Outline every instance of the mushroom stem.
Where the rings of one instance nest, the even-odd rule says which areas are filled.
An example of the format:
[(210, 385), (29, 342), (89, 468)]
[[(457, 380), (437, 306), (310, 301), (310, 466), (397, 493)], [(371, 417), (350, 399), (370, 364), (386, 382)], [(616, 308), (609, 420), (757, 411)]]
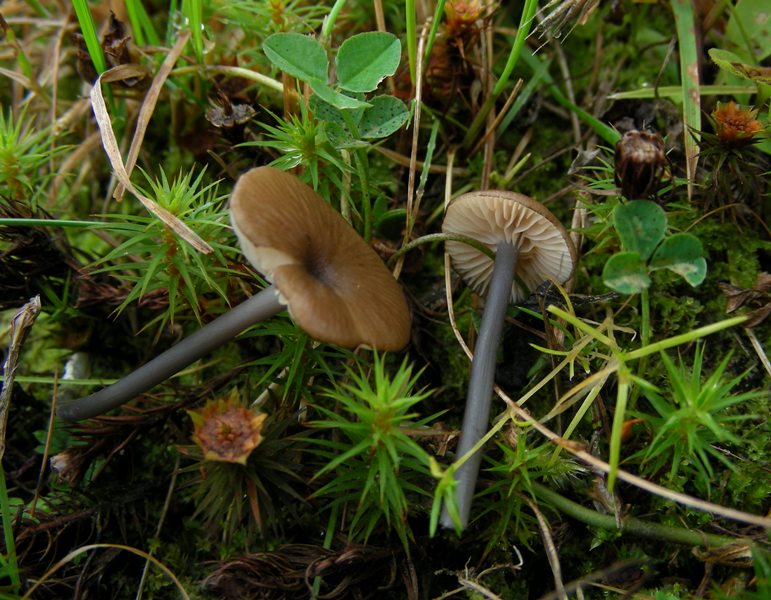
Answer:
[(286, 307), (279, 302), (275, 288), (271, 285), (249, 299), (233, 308), (180, 342), (115, 383), (81, 399), (63, 403), (57, 409), (58, 416), (66, 421), (76, 421), (101, 415), (121, 405), (165, 380), (206, 354), (236, 337), (241, 332), (250, 326), (271, 317)]
[[(506, 311), (509, 304), (518, 255), (517, 249), (510, 242), (500, 242), (497, 247), (493, 270), (472, 363), (466, 405), (456, 457), (463, 457), (477, 444), (487, 431), (492, 400), (497, 351), (500, 342)], [(462, 530), (468, 523), (474, 491), (483, 453), (478, 450), (460, 466), (456, 473), (456, 500)], [(440, 523), (447, 529), (455, 526), (445, 506)]]

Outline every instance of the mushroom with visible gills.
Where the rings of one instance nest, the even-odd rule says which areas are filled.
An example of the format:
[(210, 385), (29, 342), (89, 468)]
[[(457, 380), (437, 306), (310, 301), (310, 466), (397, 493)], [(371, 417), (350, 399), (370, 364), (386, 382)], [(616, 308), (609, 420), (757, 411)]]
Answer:
[[(495, 360), (508, 304), (523, 300), (544, 281), (551, 280), (563, 283), (571, 277), (576, 259), (575, 248), (565, 228), (542, 204), (531, 198), (517, 193), (493, 190), (463, 194), (449, 204), (442, 227), (443, 232), (472, 238), (490, 247), (496, 253), (494, 261), (481, 251), (459, 241), (446, 241), (446, 247), (454, 267), (476, 292), (487, 296), (474, 353), (460, 440), (456, 453), (458, 459), (468, 453), (487, 432), (495, 371)], [(482, 453), (477, 451), (457, 469), (456, 503), (462, 530), (467, 525)], [(453, 521), (446, 506), (442, 515), (442, 525), (447, 528), (453, 527)]]
[(224, 314), (117, 382), (85, 398), (62, 404), (57, 413), (63, 420), (74, 421), (97, 416), (117, 407), (168, 378), (207, 353), (229, 341), (251, 325), (271, 317), (286, 308), (294, 321), (316, 340), (350, 348), (365, 345), (377, 350), (394, 351), (402, 349), (410, 339), (411, 317), (403, 291), (375, 252), (331, 206), (295, 176), (271, 167), (257, 167), (241, 176), (235, 186), (230, 199), (231, 221), (245, 257), (273, 284)]

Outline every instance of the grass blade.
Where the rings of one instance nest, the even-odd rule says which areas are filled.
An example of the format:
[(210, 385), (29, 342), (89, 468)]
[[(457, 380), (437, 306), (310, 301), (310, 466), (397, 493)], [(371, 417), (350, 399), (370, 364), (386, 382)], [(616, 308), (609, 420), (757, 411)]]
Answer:
[(679, 45), (681, 82), (682, 86), (683, 115), (684, 129), (684, 144), (686, 159), (686, 169), (688, 184), (688, 198), (692, 197), (693, 185), (698, 159), (701, 124), (700, 99), (700, 79), (699, 74), (697, 40), (692, 0), (671, 0), (671, 5), (674, 15)]

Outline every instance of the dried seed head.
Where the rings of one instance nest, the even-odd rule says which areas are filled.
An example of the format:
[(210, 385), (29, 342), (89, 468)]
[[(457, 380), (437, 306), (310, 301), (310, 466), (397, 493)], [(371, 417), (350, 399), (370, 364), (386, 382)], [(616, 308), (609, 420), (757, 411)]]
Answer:
[(481, 25), (477, 22), (484, 17), (483, 8), (478, 0), (465, 1), (461, 0), (453, 2), (449, 2), (445, 5), (446, 23), (446, 32), (449, 38), (453, 40), (459, 37), (463, 39), (461, 43), (470, 43), (475, 42), (479, 35)]
[(757, 109), (744, 108), (731, 101), (725, 104), (719, 103), (716, 109), (711, 113), (714, 123), (717, 137), (723, 144), (731, 146), (741, 146), (752, 142), (755, 135), (761, 132), (764, 128), (761, 122), (755, 118), (758, 113)]
[(615, 182), (621, 189), (622, 194), (628, 199), (643, 199), (655, 194), (660, 186), (667, 163), (664, 140), (659, 133), (632, 130), (625, 133), (615, 148)]
[(199, 411), (189, 411), (194, 427), (193, 441), (200, 447), (206, 460), (245, 464), (251, 452), (258, 446), (262, 439), (261, 430), (267, 414), (258, 414), (240, 405), (236, 390), (229, 397), (212, 401)]

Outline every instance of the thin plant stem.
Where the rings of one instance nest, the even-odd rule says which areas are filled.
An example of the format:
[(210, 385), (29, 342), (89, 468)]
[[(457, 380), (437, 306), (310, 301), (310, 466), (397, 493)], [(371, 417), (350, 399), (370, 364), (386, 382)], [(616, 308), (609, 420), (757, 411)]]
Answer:
[(25, 600), (32, 598), (35, 590), (51, 578), (57, 572), (63, 567), (73, 561), (81, 555), (95, 549), (100, 549), (123, 550), (150, 561), (158, 567), (172, 582), (176, 587), (180, 594), (183, 600), (190, 600), (190, 596), (187, 593), (183, 585), (170, 569), (150, 554), (136, 548), (120, 544), (111, 544), (101, 543), (82, 546), (70, 552), (47, 571), (31, 586), (21, 598)]
[(524, 63), (528, 65), (535, 76), (542, 77), (547, 86), (549, 92), (557, 103), (563, 107), (575, 113), (578, 118), (585, 123), (607, 143), (613, 147), (621, 138), (621, 134), (615, 129), (606, 124), (592, 115), (587, 111), (573, 103), (563, 94), (548, 71), (548, 68), (544, 68), (544, 62), (532, 54), (529, 50), (525, 50), (521, 55)]
[(618, 376), (617, 395), (615, 410), (612, 426), (609, 453), (609, 463), (610, 467), (608, 475), (607, 486), (609, 492), (613, 491), (618, 469), (620, 458), (621, 439), (629, 391), (629, 383), (627, 374), (623, 372), (619, 372)]
[(131, 31), (135, 38), (135, 42), (137, 46), (142, 47), (146, 45), (145, 33), (139, 21), (138, 8), (139, 3), (135, 0), (126, 0), (125, 4), (128, 17), (131, 24)]
[[(507, 242), (500, 242), (497, 247), (493, 270), (472, 364), (461, 434), (456, 456), (464, 458), (487, 432), (492, 401), (496, 358), (507, 307), (511, 296), (511, 288), (516, 268), (518, 252), (514, 245)], [(475, 486), (483, 452), (479, 450), (465, 460), (456, 472), (456, 497), (461, 529), (465, 528), (468, 523)], [(444, 528), (452, 528), (454, 524), (448, 511), (444, 510), (441, 519)]]
[(538, 0), (526, 0), (522, 13), (519, 26), (506, 64), (500, 77), (480, 109), (475, 116), (464, 138), (463, 145), (468, 148), (472, 143), (479, 130), (486, 121), (487, 116), (492, 109), (498, 96), (503, 92), (513, 70), (517, 63), (530, 30), (538, 4)]
[(33, 72), (30, 62), (22, 46), (17, 39), (13, 28), (4, 23), (2, 25), (6, 25), (3, 30), (7, 43), (13, 47), (16, 53), (16, 57), (23, 74), (29, 80), (30, 84), (36, 88), (36, 91), (41, 91)]
[(388, 260), (393, 261), (421, 245), (430, 243), (452, 241), (456, 241), (467, 244), (483, 253), (489, 258), (495, 260), (495, 253), (486, 245), (473, 238), (456, 234), (437, 233), (433, 234), (427, 234), (415, 239), (399, 248)]
[[(171, 477), (162, 509), (155, 532), (155, 539), (160, 538), (160, 534), (171, 504), (172, 499), (176, 488), (177, 477), (180, 471), (180, 464), (181, 454), (177, 453), (175, 464), (172, 470)], [(147, 578), (151, 562), (150, 557), (145, 562), (136, 595), (136, 600), (141, 600), (145, 583)], [(148, 551), (148, 557), (153, 556), (153, 551), (151, 547)]]
[[(650, 539), (665, 541), (692, 546), (703, 546), (718, 547), (736, 543), (742, 541), (733, 537), (699, 532), (677, 527), (648, 522), (634, 517), (625, 516), (621, 521), (620, 528), (622, 532)], [(537, 482), (532, 482), (531, 485), (536, 496), (547, 502), (565, 514), (588, 525), (612, 531), (619, 529), (615, 516), (608, 514), (602, 514), (581, 505), (565, 497)]]
[(619, 352), (616, 343), (580, 319), (553, 305), (547, 307), (547, 311), (566, 321), (581, 331), (591, 336), (614, 352), (625, 362), (638, 359), (651, 354), (695, 340), (742, 323), (747, 320), (746, 316), (734, 317), (692, 330), (692, 331), (649, 344), (636, 350), (624, 353)]
[(347, 0), (337, 0), (324, 20), (321, 32), (321, 40), (328, 40), (334, 28), (336, 20), (345, 4)]
[(284, 93), (284, 87), (281, 82), (253, 70), (241, 67), (225, 65), (187, 65), (189, 66), (178, 67), (172, 70), (169, 75), (170, 77), (193, 73), (198, 73), (203, 68), (207, 75), (220, 74), (247, 79), (280, 93)]
[(88, 52), (97, 74), (104, 72), (107, 67), (101, 45), (100, 45), (96, 29), (86, 0), (73, 0), (73, 5)]
[(706, 326), (695, 329), (689, 332), (668, 338), (659, 342), (655, 342), (633, 351), (624, 354), (625, 361), (635, 360), (682, 344), (691, 342), (706, 336), (717, 332), (740, 324), (747, 320), (746, 315), (723, 320)]
[(640, 292), (641, 314), (641, 343), (643, 347), (648, 345), (650, 343), (651, 335), (650, 312), (649, 290), (646, 288)]
[[(330, 549), (334, 540), (334, 536), (336, 532), (339, 513), (339, 504), (333, 503), (330, 512), (322, 546), (325, 549)], [(322, 581), (322, 577), (317, 575), (313, 580), (311, 594), (311, 598), (314, 600), (319, 597), (320, 588)]]
[(438, 28), (444, 12), (445, 0), (438, 0), (435, 9), (429, 33), (426, 44), (423, 60), (425, 64), (428, 64), (429, 57), (431, 52)]
[(2, 462), (0, 459), (0, 509), (2, 513), (2, 519), (3, 533), (6, 551), (7, 573), (11, 580), (12, 589), (19, 590), (21, 587), (15, 545), (13, 534), (12, 512), (10, 508), (4, 470), (2, 466)]
[(409, 68), (411, 79), (416, 88), (420, 84), (416, 79), (417, 45), (416, 7), (415, 0), (405, 0), (405, 17), (406, 19), (405, 26), (407, 41), (407, 48)]
[(100, 227), (105, 227), (105, 223), (98, 221), (71, 220), (63, 219), (16, 218), (0, 218), (0, 225), (16, 227), (24, 226), (35, 227), (54, 227), (77, 228)]
[(204, 45), (202, 29), (203, 27), (203, 4), (201, 0), (182, 0), (181, 10), (187, 21), (187, 25), (191, 35), (191, 43), (195, 52), (197, 61), (200, 65), (204, 64), (204, 53), (203, 51)]
[[(678, 99), (682, 94), (682, 90), (681, 86), (662, 86), (657, 88), (649, 87), (609, 94), (606, 99), (615, 101), (622, 100), (645, 99), (663, 98), (664, 99)], [(713, 96), (715, 95), (726, 96), (746, 94), (754, 94), (758, 92), (758, 86), (749, 83), (742, 85), (707, 85), (699, 87), (701, 96)]]
[(369, 177), (368, 162), (362, 159), (361, 152), (357, 150), (354, 153), (354, 160), (361, 184), (361, 205), (363, 224), (363, 229), (362, 236), (365, 241), (369, 242), (371, 238), (372, 223), (371, 210), (371, 199), (369, 191)]
[(33, 8), (39, 17), (47, 17), (49, 14), (48, 10), (44, 8), (38, 0), (26, 0), (26, 4)]
[[(361, 186), (361, 211), (363, 223), (363, 229), (362, 236), (365, 241), (369, 241), (371, 237), (371, 198), (369, 192), (369, 179), (368, 162), (362, 158), (362, 149), (355, 149), (352, 153)], [(350, 114), (350, 111), (342, 110), (341, 112), (346, 123), (353, 137), (358, 139), (359, 133), (356, 124)]]
[[(644, 347), (648, 345), (652, 336), (650, 313), (650, 302), (649, 289), (645, 288), (640, 292), (641, 320), (641, 325), (640, 329), (641, 337), (641, 345)], [(642, 378), (647, 371), (648, 361), (648, 357), (646, 356), (640, 359), (637, 369), (637, 374), (638, 372)], [(630, 403), (634, 408), (639, 392), (639, 387), (634, 387), (631, 392)]]
[(132, 25), (132, 31), (137, 37), (136, 42), (138, 46), (145, 46), (144, 36), (147, 36), (147, 43), (154, 46), (161, 46), (160, 38), (155, 30), (153, 23), (140, 0), (126, 0), (126, 6), (127, 12)]
[[(107, 70), (107, 65), (92, 16), (86, 0), (73, 0), (73, 5), (83, 37), (87, 47), (88, 52), (97, 74), (100, 74)], [(108, 87), (106, 92), (107, 100), (113, 113), (117, 112), (111, 88)]]
[[(740, 522), (765, 528), (771, 528), (771, 518), (765, 517), (726, 507), (675, 491), (619, 469), (617, 478), (640, 489), (677, 503), (697, 510)], [(557, 444), (577, 458), (594, 469), (606, 473), (610, 471), (610, 466), (604, 461), (583, 449), (583, 445), (563, 439), (554, 432), (540, 423), (496, 386), (495, 391), (506, 403), (510, 409), (508, 415), (498, 421), (492, 428), (491, 433), (500, 429), (505, 418), (511, 419), (517, 427), (526, 424), (531, 426), (553, 443)], [(522, 422), (516, 421), (515, 416), (521, 418)]]

